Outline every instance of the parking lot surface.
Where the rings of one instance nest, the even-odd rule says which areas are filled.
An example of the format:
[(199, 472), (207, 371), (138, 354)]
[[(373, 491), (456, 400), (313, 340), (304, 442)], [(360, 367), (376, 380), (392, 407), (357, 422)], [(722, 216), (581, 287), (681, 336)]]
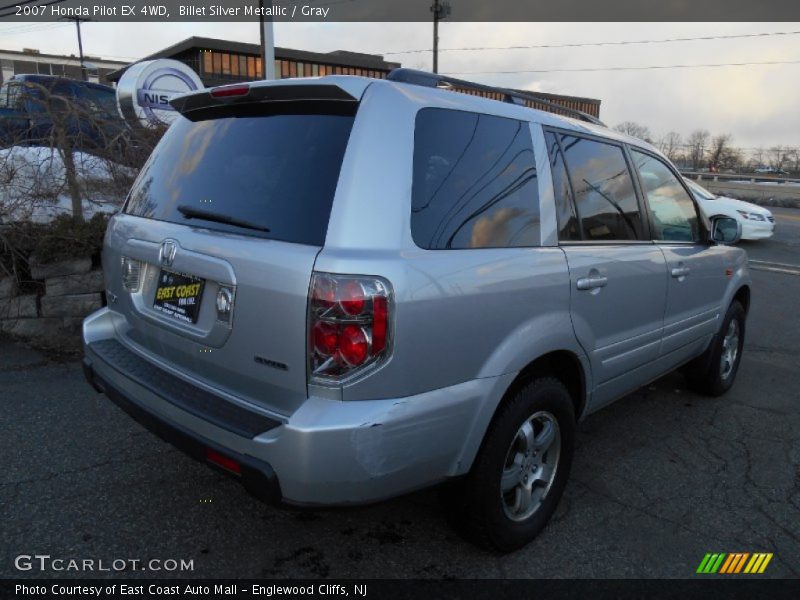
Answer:
[(240, 577), (477, 577), (500, 578), (553, 577), (691, 577), (706, 552), (771, 552), (775, 555), (764, 576), (800, 577), (800, 317), (800, 210), (776, 209), (777, 233), (771, 240), (743, 244), (752, 259), (754, 287), (743, 360), (735, 387), (725, 397), (710, 399), (686, 391), (681, 375), (671, 374), (586, 419), (581, 425), (572, 477), (553, 521), (530, 546), (502, 558), (471, 547), (449, 529), (435, 489), (376, 505), (346, 509), (306, 510), (269, 507), (254, 500), (235, 482), (191, 460), (153, 436), (85, 383), (77, 360), (55, 360), (19, 344), (0, 340), (0, 511), (0, 577), (37, 576), (106, 576), (96, 572), (16, 571), (13, 560), (20, 554), (46, 554), (61, 558), (193, 560), (191, 572), (123, 572), (125, 576)]

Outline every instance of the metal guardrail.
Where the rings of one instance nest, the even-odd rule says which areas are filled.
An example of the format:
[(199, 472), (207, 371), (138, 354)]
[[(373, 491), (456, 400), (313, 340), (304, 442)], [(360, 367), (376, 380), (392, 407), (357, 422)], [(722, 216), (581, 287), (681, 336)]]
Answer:
[(800, 178), (782, 177), (771, 175), (763, 175), (752, 173), (739, 174), (721, 173), (701, 172), (680, 170), (682, 175), (698, 181), (706, 180), (723, 182), (728, 181), (738, 181), (750, 183), (800, 183)]
[(736, 198), (762, 205), (800, 208), (800, 179), (787, 177), (761, 176), (754, 174), (728, 174), (686, 171), (682, 174), (688, 178), (696, 181), (714, 194)]

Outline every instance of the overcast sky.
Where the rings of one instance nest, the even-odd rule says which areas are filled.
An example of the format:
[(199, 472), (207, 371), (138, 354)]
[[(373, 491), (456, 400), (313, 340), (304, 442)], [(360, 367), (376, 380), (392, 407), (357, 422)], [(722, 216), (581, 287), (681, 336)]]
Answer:
[[(800, 145), (800, 34), (731, 39), (613, 46), (480, 51), (441, 51), (440, 71), (444, 73), (491, 72), (495, 74), (463, 74), (458, 76), (491, 84), (602, 99), (601, 118), (611, 126), (628, 119), (647, 125), (656, 137), (672, 129), (686, 136), (694, 129), (705, 128), (713, 134), (731, 133), (737, 146)], [(800, 23), (508, 23), (442, 23), (440, 27), (440, 48), (650, 40), (767, 32), (800, 32)], [(275, 25), (276, 46), (325, 52), (338, 49), (385, 54), (385, 58), (413, 68), (431, 69), (431, 53), (393, 54), (389, 52), (431, 48), (432, 26), (428, 23), (279, 23)], [(84, 53), (107, 58), (136, 59), (193, 35), (258, 43), (259, 32), (257, 23), (131, 23), (90, 23), (83, 24)], [(78, 53), (74, 25), (66, 23), (0, 24), (0, 49), (36, 48), (46, 53)], [(798, 60), (795, 64), (683, 69), (496, 74), (497, 71), (545, 70)]]

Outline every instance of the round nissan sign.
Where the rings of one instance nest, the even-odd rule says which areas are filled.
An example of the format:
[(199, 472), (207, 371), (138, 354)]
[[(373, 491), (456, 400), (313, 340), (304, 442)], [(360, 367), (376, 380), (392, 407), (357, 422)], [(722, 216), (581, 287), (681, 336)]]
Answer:
[(169, 126), (178, 114), (169, 103), (171, 99), (183, 94), (205, 88), (198, 75), (184, 63), (170, 59), (158, 59), (136, 63), (128, 68), (119, 81), (117, 88), (117, 100), (119, 111), (131, 126)]

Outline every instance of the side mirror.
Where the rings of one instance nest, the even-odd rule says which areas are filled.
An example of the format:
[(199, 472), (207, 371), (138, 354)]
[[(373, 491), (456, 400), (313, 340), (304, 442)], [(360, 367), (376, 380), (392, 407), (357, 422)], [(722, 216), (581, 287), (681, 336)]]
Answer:
[(736, 219), (729, 217), (717, 217), (712, 219), (711, 235), (712, 241), (719, 244), (730, 245), (735, 244), (741, 239), (742, 233), (741, 223)]

